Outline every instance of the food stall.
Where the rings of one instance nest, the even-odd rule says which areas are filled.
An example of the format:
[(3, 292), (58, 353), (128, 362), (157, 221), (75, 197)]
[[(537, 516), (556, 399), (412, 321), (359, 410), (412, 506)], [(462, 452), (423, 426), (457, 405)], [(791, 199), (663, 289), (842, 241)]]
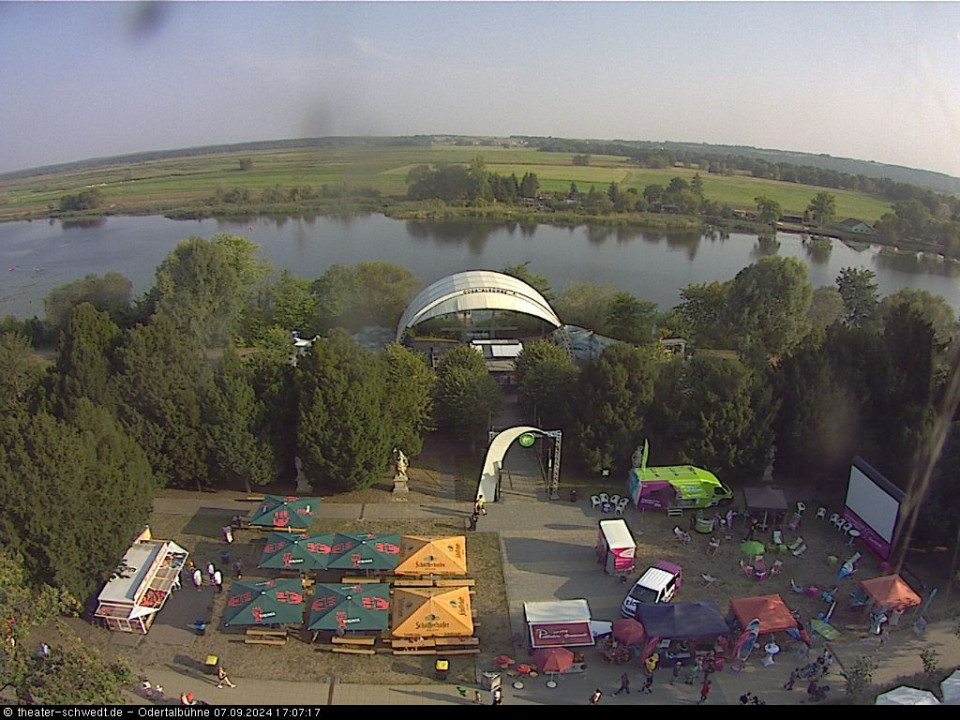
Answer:
[(599, 520), (599, 531), (596, 543), (597, 562), (602, 563), (606, 574), (622, 574), (631, 572), (634, 568), (634, 560), (636, 545), (628, 526), (623, 519)]
[(190, 553), (172, 541), (152, 539), (149, 527), (145, 527), (129, 549), (99, 595), (97, 609), (94, 615), (109, 629), (122, 632), (146, 634), (172, 591), (180, 587), (180, 573)]
[(593, 646), (595, 633), (591, 623), (591, 615), (589, 605), (584, 599), (538, 602), (524, 602), (524, 615), (528, 630), (530, 646), (533, 650), (552, 647), (572, 647)]

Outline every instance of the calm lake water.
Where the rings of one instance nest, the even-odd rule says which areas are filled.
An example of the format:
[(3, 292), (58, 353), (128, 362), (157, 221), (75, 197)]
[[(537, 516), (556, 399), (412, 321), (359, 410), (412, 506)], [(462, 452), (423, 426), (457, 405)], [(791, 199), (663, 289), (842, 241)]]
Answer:
[(153, 285), (155, 269), (180, 240), (196, 234), (207, 239), (219, 233), (243, 234), (259, 245), (263, 259), (308, 280), (322, 275), (332, 264), (352, 265), (359, 262), (380, 260), (405, 266), (428, 283), (455, 272), (473, 269), (501, 270), (505, 266), (529, 261), (532, 272), (548, 277), (555, 292), (573, 281), (610, 282), (665, 310), (680, 303), (679, 290), (688, 285), (732, 278), (740, 270), (768, 253), (800, 258), (808, 264), (812, 286), (832, 285), (843, 267), (869, 268), (875, 272), (882, 296), (906, 287), (925, 289), (944, 298), (960, 310), (960, 264), (907, 254), (893, 254), (874, 246), (856, 250), (836, 240), (829, 254), (813, 255), (796, 235), (780, 234), (773, 246), (761, 244), (756, 236), (737, 234), (716, 240), (698, 234), (580, 227), (567, 229), (541, 225), (495, 225), (472, 222), (430, 223), (392, 220), (378, 214), (346, 218), (280, 219), (261, 218), (241, 223), (218, 220), (178, 221), (158, 217), (113, 217), (88, 227), (65, 227), (58, 221), (0, 223), (0, 315), (43, 316), (43, 300), (51, 289), (92, 273), (119, 272), (132, 280), (137, 295)]

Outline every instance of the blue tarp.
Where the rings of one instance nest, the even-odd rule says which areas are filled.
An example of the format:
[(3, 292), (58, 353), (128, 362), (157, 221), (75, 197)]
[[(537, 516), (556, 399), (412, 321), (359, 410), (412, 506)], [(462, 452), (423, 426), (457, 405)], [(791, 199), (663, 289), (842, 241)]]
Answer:
[(664, 639), (690, 639), (721, 636), (729, 634), (730, 630), (718, 606), (712, 601), (696, 602), (666, 603), (649, 604), (642, 603), (637, 607), (636, 617), (643, 625), (648, 636), (658, 636)]

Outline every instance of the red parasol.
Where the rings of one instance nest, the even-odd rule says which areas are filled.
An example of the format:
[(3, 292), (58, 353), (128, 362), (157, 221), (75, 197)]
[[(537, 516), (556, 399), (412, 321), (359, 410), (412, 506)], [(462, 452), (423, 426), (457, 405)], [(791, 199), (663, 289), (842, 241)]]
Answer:
[(508, 655), (503, 654), (498, 656), (494, 659), (494, 663), (500, 668), (503, 669), (509, 667), (513, 665), (515, 661)]
[(568, 669), (573, 665), (574, 659), (574, 653), (567, 649), (562, 647), (553, 647), (540, 649), (534, 652), (533, 657), (535, 663), (540, 671), (551, 673), (561, 673)]
[(612, 636), (618, 641), (627, 645), (642, 645), (646, 640), (646, 633), (643, 625), (638, 621), (631, 618), (615, 620), (612, 626)]

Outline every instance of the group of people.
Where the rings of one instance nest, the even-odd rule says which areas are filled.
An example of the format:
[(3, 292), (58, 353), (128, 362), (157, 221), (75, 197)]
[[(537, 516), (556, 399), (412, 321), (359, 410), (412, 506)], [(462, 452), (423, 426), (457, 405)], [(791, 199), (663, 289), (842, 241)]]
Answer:
[(480, 515), (486, 515), (487, 513), (485, 506), (485, 499), (483, 495), (479, 494), (475, 502), (474, 508), (469, 520), (469, 530), (473, 531), (476, 530), (478, 521)]
[[(206, 576), (209, 584), (216, 587), (218, 593), (223, 591), (223, 575), (220, 569), (219, 570), (211, 560), (206, 567)], [(187, 568), (193, 583), (197, 590), (201, 592), (204, 582), (204, 572), (194, 564), (192, 560), (188, 560), (187, 564)], [(238, 558), (233, 565), (235, 575), (239, 580), (242, 576), (242, 563)]]

